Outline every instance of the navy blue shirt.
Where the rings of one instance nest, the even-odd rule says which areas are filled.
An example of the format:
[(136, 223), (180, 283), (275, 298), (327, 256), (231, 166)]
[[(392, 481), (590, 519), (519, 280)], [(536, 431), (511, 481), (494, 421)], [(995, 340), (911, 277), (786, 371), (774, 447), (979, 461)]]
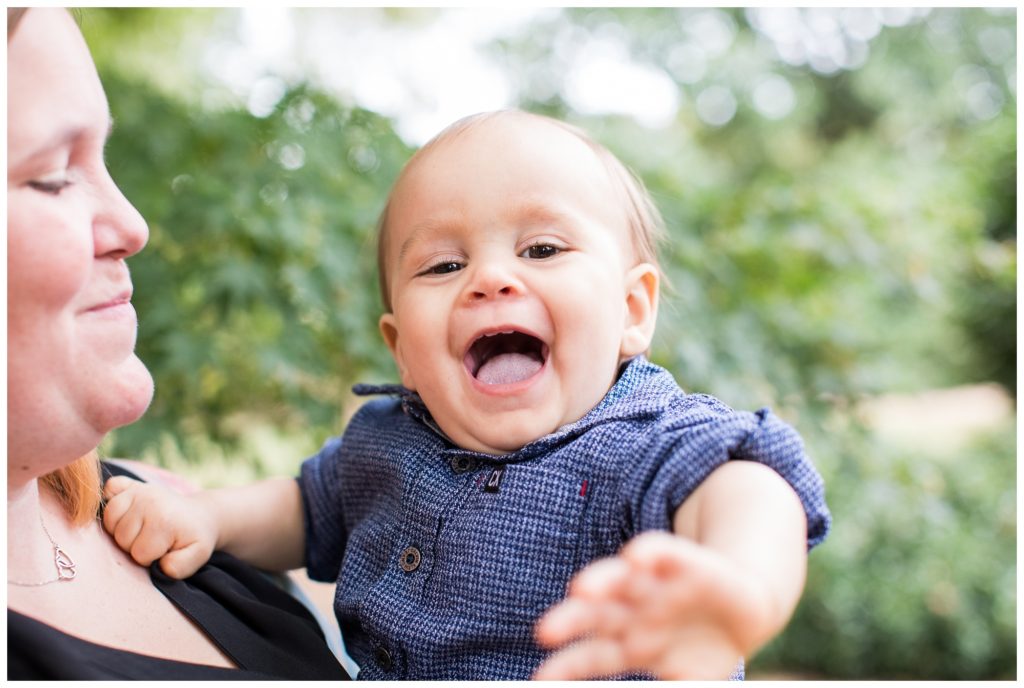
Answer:
[(831, 524), (821, 478), (807, 457), (799, 435), (766, 409), (754, 413), (734, 411), (709, 395), (683, 393), (669, 373), (639, 356), (627, 364), (613, 388), (588, 415), (507, 455), (492, 456), (461, 449), (444, 436), (417, 395), (399, 386), (356, 386), (357, 393), (386, 393), (390, 397), (369, 401), (355, 415), (342, 437), (329, 440), (318, 454), (303, 463), (299, 480), (305, 510), (307, 570), (312, 579), (338, 582), (334, 605), (349, 653), (361, 668), (359, 679), (527, 679), (547, 654), (533, 640), (533, 625), (546, 609), (563, 598), (570, 576), (591, 561), (616, 553), (631, 537), (648, 530), (671, 531), (674, 511), (713, 470), (729, 460), (753, 460), (771, 467), (792, 485), (807, 512), (809, 549), (823, 540)]

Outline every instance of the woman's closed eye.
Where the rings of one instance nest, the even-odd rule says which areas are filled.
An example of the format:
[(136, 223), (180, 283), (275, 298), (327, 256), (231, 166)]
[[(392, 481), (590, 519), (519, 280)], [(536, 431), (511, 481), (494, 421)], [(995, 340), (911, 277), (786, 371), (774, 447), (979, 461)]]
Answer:
[(62, 173), (58, 174), (49, 175), (28, 181), (27, 186), (37, 191), (53, 195), (58, 195), (73, 183), (69, 175)]

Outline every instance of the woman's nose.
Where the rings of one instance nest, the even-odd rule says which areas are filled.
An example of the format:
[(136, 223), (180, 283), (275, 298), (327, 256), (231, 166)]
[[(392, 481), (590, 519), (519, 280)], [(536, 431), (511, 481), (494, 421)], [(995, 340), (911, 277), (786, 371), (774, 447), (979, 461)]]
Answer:
[(94, 221), (94, 236), (95, 252), (97, 257), (126, 258), (140, 251), (148, 241), (148, 225), (139, 212), (123, 194), (107, 174), (99, 194), (98, 207)]

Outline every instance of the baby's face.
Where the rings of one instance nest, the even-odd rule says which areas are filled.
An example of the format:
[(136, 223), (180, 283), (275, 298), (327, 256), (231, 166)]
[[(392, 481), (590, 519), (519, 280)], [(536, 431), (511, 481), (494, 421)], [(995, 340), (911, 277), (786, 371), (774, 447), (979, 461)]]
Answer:
[(490, 454), (505, 454), (584, 416), (612, 386), (620, 362), (647, 349), (654, 326), (658, 280), (655, 268), (634, 261), (623, 202), (595, 153), (577, 137), (543, 120), (503, 116), (477, 124), (420, 157), (406, 172), (393, 193), (389, 210), (386, 255), (393, 312), (381, 317), (381, 330), (397, 362), (404, 386), (418, 392), (442, 430), (461, 447)]

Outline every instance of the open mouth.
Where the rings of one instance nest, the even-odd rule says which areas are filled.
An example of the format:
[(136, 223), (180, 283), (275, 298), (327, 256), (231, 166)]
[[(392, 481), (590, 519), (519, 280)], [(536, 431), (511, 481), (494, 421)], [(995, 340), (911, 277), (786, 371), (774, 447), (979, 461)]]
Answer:
[(483, 335), (475, 340), (465, 355), (464, 364), (472, 376), (486, 385), (508, 385), (528, 379), (538, 372), (544, 365), (549, 353), (548, 346), (537, 337), (518, 331), (505, 331)]

